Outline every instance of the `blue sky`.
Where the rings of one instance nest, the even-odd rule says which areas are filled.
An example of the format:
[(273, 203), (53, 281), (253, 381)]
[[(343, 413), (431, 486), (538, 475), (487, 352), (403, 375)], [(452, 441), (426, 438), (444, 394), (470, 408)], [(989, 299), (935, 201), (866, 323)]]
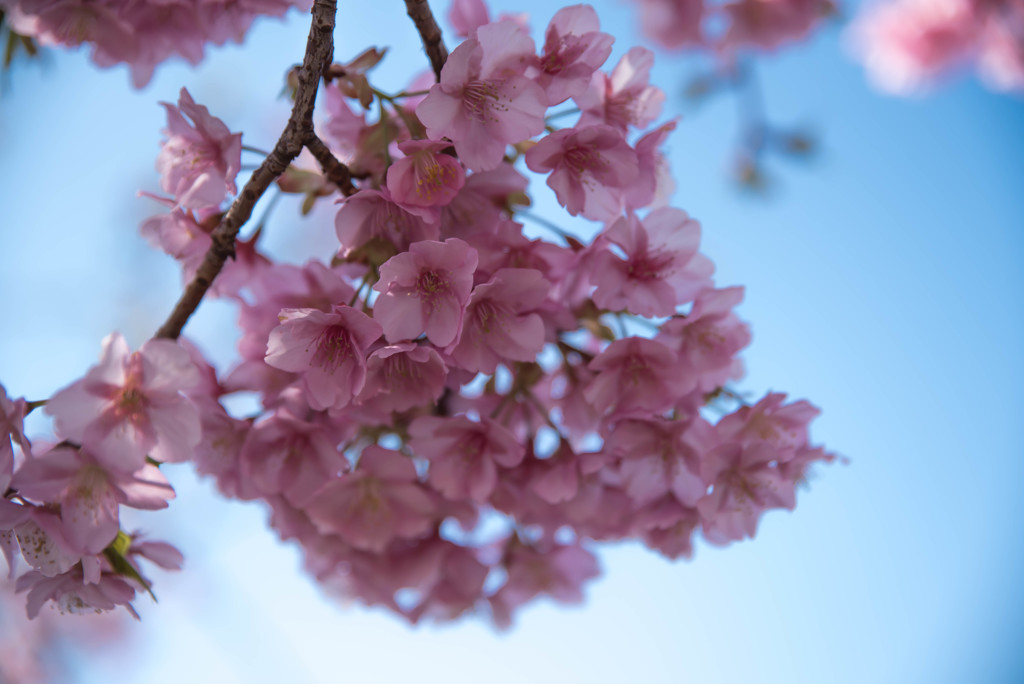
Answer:
[[(633, 544), (610, 545), (600, 553), (605, 575), (590, 586), (586, 605), (572, 609), (542, 604), (522, 612), (515, 630), (501, 635), (478, 623), (410, 629), (388, 615), (329, 600), (301, 573), (297, 549), (277, 544), (258, 505), (224, 502), (182, 467), (170, 472), (180, 496), (168, 513), (140, 515), (137, 523), (179, 545), (188, 557), (184, 574), (157, 576), (158, 605), (139, 599), (143, 622), (116, 657), (80, 654), (78, 670), (82, 682), (134, 681), (321, 682), (610, 682), (999, 684), (1024, 680), (1024, 586), (1024, 421), (1017, 415), (1024, 370), (1024, 274), (1024, 100), (992, 94), (966, 79), (923, 98), (893, 99), (873, 92), (831, 28), (807, 45), (763, 62), (759, 68), (771, 120), (812, 124), (822, 139), (818, 155), (807, 164), (770, 163), (778, 182), (767, 198), (741, 194), (726, 180), (737, 130), (734, 101), (721, 97), (694, 108), (679, 97), (680, 83), (696, 68), (693, 59), (659, 53), (655, 80), (670, 93), (667, 112), (685, 115), (669, 144), (678, 186), (675, 202), (704, 224), (704, 251), (716, 262), (718, 283), (748, 286), (741, 313), (755, 331), (742, 388), (758, 395), (769, 389), (807, 398), (823, 409), (812, 436), (850, 458), (850, 465), (821, 468), (794, 512), (767, 514), (756, 540), (724, 549), (700, 546), (693, 562), (672, 563)], [(0, 183), (4, 197), (0, 250), (0, 378), (13, 395), (45, 397), (95, 363), (103, 335), (119, 328), (135, 345), (150, 336), (175, 300), (178, 267), (138, 238), (137, 223), (156, 207), (134, 193), (159, 188), (153, 165), (165, 119), (157, 100), (174, 101), (182, 85), (252, 144), (268, 148), (286, 117), (286, 103), (276, 98), (284, 71), (301, 56), (307, 25), (293, 15), (286, 23), (263, 21), (243, 48), (215, 49), (200, 69), (165, 66), (144, 91), (130, 91), (125, 70), (96, 71), (82, 54), (54, 54), (47, 65), (18, 68), (0, 102)], [(373, 44), (393, 47), (381, 71), (384, 86), (399, 89), (412, 64), (427, 64), (400, 5), (381, 4), (340, 20), (335, 55), (342, 60)], [(294, 260), (333, 239), (329, 213), (301, 222), (291, 205), (281, 205), (267, 235), (281, 255)], [(233, 359), (233, 311), (207, 302), (187, 330), (222, 365)], [(613, 60), (638, 41), (630, 6), (615, 2), (596, 5), (617, 39)], [(543, 2), (491, 4), (493, 8), (530, 11), (538, 33), (553, 11)], [(540, 184), (536, 198), (540, 211), (552, 210), (554, 197)]]

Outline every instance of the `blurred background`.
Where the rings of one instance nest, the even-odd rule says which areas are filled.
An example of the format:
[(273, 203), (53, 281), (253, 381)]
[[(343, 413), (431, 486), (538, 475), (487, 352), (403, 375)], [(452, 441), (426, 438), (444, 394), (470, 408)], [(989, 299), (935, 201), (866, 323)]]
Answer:
[[(742, 389), (758, 397), (769, 389), (808, 399), (824, 410), (811, 435), (851, 461), (819, 469), (793, 512), (769, 512), (755, 540), (723, 549), (699, 545), (693, 561), (672, 563), (634, 544), (605, 545), (599, 552), (605, 575), (589, 586), (585, 605), (567, 608), (542, 602), (523, 611), (511, 632), (498, 633), (479, 621), (411, 628), (389, 614), (342, 603), (326, 595), (303, 573), (297, 548), (277, 542), (261, 505), (226, 501), (184, 466), (167, 472), (179, 494), (169, 510), (124, 521), (178, 546), (187, 558), (183, 573), (152, 573), (159, 604), (141, 595), (136, 603), (143, 620), (117, 628), (111, 641), (64, 654), (76, 682), (490, 682), (803, 683), (998, 684), (1024, 681), (1024, 423), (1019, 405), (1024, 378), (1024, 100), (988, 92), (971, 79), (952, 82), (925, 97), (901, 100), (875, 93), (845, 48), (839, 21), (807, 42), (755, 64), (767, 119), (815, 137), (813, 153), (797, 160), (774, 154), (764, 160), (764, 190), (743, 189), (733, 180), (745, 111), (729, 92), (694, 101), (683, 94), (706, 63), (659, 50), (653, 80), (669, 94), (662, 119), (683, 115), (668, 148), (678, 188), (673, 202), (701, 220), (704, 252), (717, 263), (717, 283), (748, 287), (740, 313), (754, 328)], [(45, 398), (95, 364), (104, 335), (120, 329), (134, 347), (152, 335), (175, 301), (180, 285), (178, 264), (145, 245), (137, 225), (160, 207), (136, 191), (159, 191), (154, 163), (166, 117), (158, 101), (175, 102), (182, 86), (253, 146), (269, 149), (288, 116), (282, 77), (303, 52), (308, 20), (294, 12), (285, 21), (259, 20), (243, 45), (212, 49), (200, 68), (165, 64), (145, 90), (132, 90), (124, 67), (98, 71), (83, 52), (49, 52), (42, 61), (18, 64), (6, 75), (0, 103), (0, 380), (12, 397)], [(373, 44), (391, 49), (376, 73), (380, 87), (397, 91), (428, 64), (401, 3), (341, 3), (334, 56), (344, 62)], [(335, 241), (329, 205), (300, 220), (297, 204), (286, 197), (274, 211), (265, 237), (278, 257), (298, 263)], [(234, 310), (208, 300), (185, 331), (223, 370), (234, 360)], [(611, 1), (595, 3), (605, 31), (618, 37), (609, 67), (632, 45), (643, 44), (633, 6)], [(556, 8), (547, 2), (491, 1), (492, 12), (528, 12), (536, 40)], [(539, 212), (556, 207), (553, 195), (541, 182), (533, 187)], [(46, 433), (45, 418), (34, 413), (29, 435)]]

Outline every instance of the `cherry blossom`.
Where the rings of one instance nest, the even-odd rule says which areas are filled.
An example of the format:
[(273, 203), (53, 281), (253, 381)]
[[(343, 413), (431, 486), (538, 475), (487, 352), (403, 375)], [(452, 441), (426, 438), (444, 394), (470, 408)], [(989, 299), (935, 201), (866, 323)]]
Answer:
[(368, 316), (350, 306), (335, 305), (329, 314), (316, 309), (283, 309), (279, 315), (280, 325), (271, 331), (267, 345), (266, 363), (276, 368), (301, 374), (303, 385), (311, 406), (318, 410), (344, 407), (361, 390), (365, 381), (367, 349), (382, 334), (381, 326)]
[(534, 80), (545, 89), (549, 106), (558, 104), (585, 91), (595, 71), (601, 67), (609, 56), (614, 37), (599, 31), (599, 20), (593, 8), (587, 4), (560, 8), (553, 17), (546, 31), (543, 54), (537, 58), (534, 68), (537, 72)]
[(450, 146), (444, 142), (422, 141), (406, 141), (399, 144), (399, 149), (407, 155), (389, 167), (387, 175), (388, 189), (397, 202), (407, 205), (430, 206), (442, 206), (451, 202), (465, 183), (465, 172), (457, 160), (442, 151)]
[(440, 83), (432, 87), (429, 95), (416, 107), (416, 114), (424, 124), (431, 140), (450, 139), (460, 159), (473, 171), (491, 170), (499, 165), (508, 144), (522, 141), (540, 133), (544, 128), (544, 112), (548, 104), (543, 89), (523, 74), (534, 53), (534, 43), (515, 22), (505, 20), (477, 28), (477, 39), (466, 40), (450, 53), (442, 72)]
[(654, 56), (650, 50), (640, 47), (632, 47), (621, 59), (609, 75), (602, 72), (595, 73), (587, 90), (574, 98), (581, 111), (581, 116), (577, 126), (596, 124), (606, 124), (625, 132), (629, 127), (643, 128), (653, 122), (660, 112), (666, 95), (662, 90), (649, 84), (650, 71), (653, 66)]
[(529, 168), (536, 172), (550, 172), (547, 183), (555, 192), (560, 203), (573, 215), (581, 214), (587, 218), (599, 221), (609, 221), (622, 213), (624, 192), (633, 185), (639, 176), (639, 161), (636, 153), (617, 130), (609, 126), (599, 125), (557, 131), (544, 138), (527, 152), (526, 161)]
[(374, 307), (374, 316), (383, 328), (384, 335), (389, 342), (414, 339), (423, 333), (434, 344), (442, 347), (453, 343), (461, 333), (463, 316), (472, 285), (472, 276), (477, 264), (477, 252), (459, 238), (450, 238), (444, 242), (422, 241), (411, 245), (408, 252), (394, 256), (380, 267), (380, 279), (373, 288), (381, 293)]
[(452, 358), (463, 368), (473, 371), (492, 373), (500, 362), (511, 360), (528, 361), (533, 360), (544, 345), (544, 327), (540, 316), (535, 312), (546, 298), (550, 286), (539, 271), (532, 269), (499, 269), (487, 283), (477, 286), (473, 291), (466, 309), (464, 337), (451, 349)]
[(632, 214), (619, 219), (603, 234), (605, 238), (622, 249), (627, 259), (619, 259), (610, 251), (603, 251), (597, 256), (593, 278), (598, 286), (593, 295), (596, 305), (613, 310), (625, 309), (638, 315), (648, 317), (671, 316), (679, 305), (692, 301), (699, 291), (710, 284), (710, 277), (714, 268), (712, 262), (697, 252), (700, 239), (700, 224), (681, 209), (663, 208), (651, 212), (642, 221)]
[(91, 368), (84, 378), (57, 392), (47, 403), (46, 411), (55, 417), (57, 427), (62, 435), (81, 444), (108, 470), (126, 473), (137, 472), (144, 464), (147, 455), (161, 462), (180, 462), (189, 460), (201, 437), (198, 413), (195, 407), (182, 393), (199, 382), (199, 375), (187, 352), (174, 342), (156, 339), (144, 343), (138, 352), (131, 353), (123, 336), (114, 332), (104, 340), (100, 364)]
[(167, 138), (157, 159), (157, 169), (161, 175), (161, 188), (174, 196), (181, 207), (199, 209), (218, 206), (228, 192), (238, 193), (234, 180), (240, 169), (241, 161), (241, 134), (232, 134), (221, 120), (211, 115), (206, 107), (196, 104), (186, 89), (182, 88), (177, 106), (163, 102), (168, 118)]

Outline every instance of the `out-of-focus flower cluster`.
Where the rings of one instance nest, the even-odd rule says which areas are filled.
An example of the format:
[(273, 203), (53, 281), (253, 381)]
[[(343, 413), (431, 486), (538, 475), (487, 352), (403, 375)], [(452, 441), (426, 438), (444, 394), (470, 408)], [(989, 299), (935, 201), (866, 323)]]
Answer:
[[(690, 557), (698, 534), (716, 546), (754, 536), (764, 511), (795, 506), (795, 491), (812, 464), (833, 457), (809, 441), (808, 426), (818, 409), (775, 392), (748, 406), (726, 386), (743, 374), (738, 354), (750, 341), (749, 329), (735, 314), (743, 288), (715, 286), (712, 262), (699, 251), (701, 225), (683, 210), (666, 206), (674, 185), (661, 148), (676, 122), (657, 123), (664, 94), (649, 82), (651, 52), (635, 47), (604, 72), (613, 45), (591, 7), (580, 4), (557, 11), (538, 50), (520, 17), (465, 22), (466, 39), (451, 52), (437, 85), (390, 95), (369, 86), (368, 73), (384, 54), (373, 49), (335, 70), (326, 91), (324, 137), (355, 178), (357, 191), (337, 200), (337, 249), (298, 266), (276, 261), (259, 249), (260, 229), (241, 242), (214, 291), (239, 306), (239, 363), (219, 375), (193, 345), (155, 339), (133, 353), (116, 333), (105, 341), (100, 364), (46, 402), (61, 441), (49, 449), (27, 444), (20, 427), (25, 404), (6, 401), (7, 431), (24, 455), (0, 461), (9, 490), (0, 512), (10, 560), (19, 554), (34, 568), (19, 580), (32, 614), (48, 599), (71, 611), (127, 605), (143, 581), (137, 557), (174, 567), (181, 559), (170, 547), (133, 538), (118, 529), (117, 507), (161, 508), (172, 495), (156, 464), (190, 460), (229, 497), (267, 502), (277, 534), (302, 546), (310, 573), (344, 596), (388, 608), (413, 622), (479, 612), (506, 626), (517, 608), (540, 596), (578, 602), (583, 582), (599, 574), (594, 542), (635, 539), (670, 558)], [(166, 210), (143, 224), (144, 235), (181, 262), (186, 279), (193, 273), (235, 187), (240, 140), (183, 91), (178, 106), (168, 105), (168, 136), (158, 160)], [(602, 226), (587, 243), (545, 218), (554, 240), (528, 238), (522, 221), (533, 220), (526, 170), (542, 175), (567, 213)], [(292, 166), (278, 182), (279, 190), (306, 196), (305, 208), (337, 193), (320, 174)], [(222, 400), (236, 392), (256, 392), (260, 408), (246, 416), (229, 413)], [(568, 114), (578, 118), (570, 128), (554, 127)]]
[(21, 35), (32, 37), (44, 45), (76, 46), (87, 43), (91, 48), (93, 61), (102, 68), (124, 63), (130, 67), (134, 86), (141, 87), (148, 83), (156, 66), (172, 56), (178, 56), (196, 65), (202, 58), (207, 44), (221, 45), (229, 41), (241, 42), (255, 18), (262, 15), (281, 16), (292, 6), (307, 11), (313, 4), (309, 0), (0, 0), (0, 5), (13, 29)]
[(1024, 3), (1019, 0), (892, 0), (870, 6), (863, 12), (851, 30), (851, 38), (855, 48), (862, 56), (872, 78), (881, 88), (899, 93), (908, 93), (922, 90), (947, 74), (973, 66), (990, 86), (1000, 90), (1024, 91)]
[[(837, 13), (837, 4), (830, 0), (631, 0), (639, 7), (641, 31), (662, 47), (672, 50), (678, 49), (708, 51), (728, 60), (741, 51), (771, 52), (806, 38)], [(471, 2), (482, 0), (464, 0)]]

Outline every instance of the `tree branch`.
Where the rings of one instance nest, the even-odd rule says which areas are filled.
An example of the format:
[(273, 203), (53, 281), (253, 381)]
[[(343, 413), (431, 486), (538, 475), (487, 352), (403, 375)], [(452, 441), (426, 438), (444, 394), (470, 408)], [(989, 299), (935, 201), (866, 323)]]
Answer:
[(288, 122), (274, 148), (252, 175), (232, 204), (219, 226), (211, 233), (212, 243), (194, 277), (188, 285), (168, 318), (156, 333), (155, 338), (176, 339), (229, 257), (233, 257), (235, 252), (235, 239), (240, 229), (250, 218), (255, 204), (275, 179), (281, 175), (299, 154), (305, 144), (315, 137), (312, 120), (315, 100), (322, 74), (333, 59), (333, 37), (337, 4), (336, 0), (315, 0), (312, 12), (312, 21), (303, 62), (299, 72), (294, 105)]
[(413, 21), (419, 33), (426, 52), (429, 58), (438, 83), (441, 77), (441, 72), (448, 55), (447, 49), (443, 41), (442, 33), (435, 20), (427, 0), (405, 0), (408, 15)]
[(352, 176), (349, 168), (335, 157), (327, 146), (315, 133), (311, 131), (304, 144), (318, 161), (327, 179), (338, 187), (344, 195), (349, 196), (355, 193), (357, 189), (352, 182)]

